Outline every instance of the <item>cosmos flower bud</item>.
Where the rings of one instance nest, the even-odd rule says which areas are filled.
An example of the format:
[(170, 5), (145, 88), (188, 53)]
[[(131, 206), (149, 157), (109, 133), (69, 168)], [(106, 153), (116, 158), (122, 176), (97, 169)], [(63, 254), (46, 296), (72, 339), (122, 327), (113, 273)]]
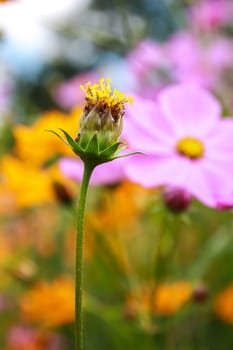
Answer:
[(113, 91), (110, 85), (110, 80), (101, 79), (99, 83), (92, 85), (88, 82), (85, 86), (81, 86), (81, 88), (85, 93), (85, 99), (86, 101), (84, 109), (80, 122), (80, 128), (77, 139), (81, 146), (85, 148), (95, 134), (98, 138), (99, 150), (102, 150), (117, 142), (122, 130), (122, 118), (124, 114), (124, 104), (131, 101), (131, 99), (124, 96), (126, 95), (115, 89)]
[(181, 188), (171, 186), (167, 186), (169, 187), (166, 187), (163, 193), (163, 198), (166, 205), (172, 212), (176, 213), (180, 213), (186, 210), (189, 206), (192, 200), (192, 198), (190, 194), (185, 190)]
[[(88, 83), (80, 88), (85, 92), (85, 104), (80, 121), (80, 128), (76, 139), (74, 140), (66, 131), (61, 129), (65, 136), (65, 142), (72, 148), (73, 152), (79, 156), (83, 161), (84, 163), (88, 163), (93, 167), (99, 164), (110, 161), (114, 159), (129, 155), (125, 154), (119, 157), (119, 154), (122, 149), (122, 142), (118, 141), (120, 135), (122, 130), (122, 118), (124, 114), (124, 107), (125, 103), (131, 102), (131, 98), (126, 96), (115, 88), (113, 91), (110, 85), (110, 80), (101, 79), (99, 83), (92, 85)], [(50, 130), (60, 138), (62, 137), (54, 131)]]

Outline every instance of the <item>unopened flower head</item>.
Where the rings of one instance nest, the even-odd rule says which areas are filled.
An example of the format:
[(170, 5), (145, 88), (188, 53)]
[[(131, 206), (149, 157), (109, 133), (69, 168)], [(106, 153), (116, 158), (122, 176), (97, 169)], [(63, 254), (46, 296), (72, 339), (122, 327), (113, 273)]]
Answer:
[(126, 96), (121, 92), (116, 89), (112, 89), (110, 83), (110, 79), (101, 78), (98, 84), (93, 84), (92, 86), (90, 82), (80, 88), (86, 93), (85, 100), (86, 102), (84, 108), (83, 114), (80, 121), (80, 128), (78, 138), (82, 146), (88, 143), (95, 133), (99, 138), (99, 144), (101, 150), (111, 145), (116, 142), (122, 130), (122, 117), (124, 114), (124, 108), (125, 104), (132, 101), (132, 98)]
[(64, 140), (59, 134), (52, 130), (50, 130), (67, 144), (68, 144), (74, 153), (80, 157), (83, 162), (93, 168), (100, 164), (108, 162), (115, 159), (128, 156), (129, 154), (120, 155), (120, 154), (124, 147), (120, 147), (124, 143), (118, 140), (122, 130), (122, 120), (125, 110), (125, 104), (131, 102), (132, 98), (126, 96), (118, 90), (111, 88), (110, 81), (109, 79), (100, 79), (99, 83), (93, 85), (89, 82), (80, 87), (85, 93), (85, 103), (80, 120), (80, 127), (76, 139), (73, 139), (66, 131), (61, 128), (61, 130), (66, 138)]
[(192, 199), (192, 197), (189, 192), (185, 190), (182, 188), (175, 186), (168, 186), (164, 189), (163, 194), (163, 199), (165, 204), (170, 211), (174, 213), (180, 213), (184, 212), (188, 208), (191, 203)]

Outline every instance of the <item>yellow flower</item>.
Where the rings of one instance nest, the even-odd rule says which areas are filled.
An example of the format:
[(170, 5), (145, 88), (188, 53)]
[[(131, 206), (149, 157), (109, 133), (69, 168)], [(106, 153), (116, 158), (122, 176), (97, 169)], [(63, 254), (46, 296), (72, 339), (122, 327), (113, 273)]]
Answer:
[(231, 284), (220, 293), (217, 297), (214, 304), (214, 308), (217, 315), (224, 321), (230, 324), (233, 324), (233, 284)]
[(61, 127), (76, 136), (79, 124), (79, 120), (81, 113), (81, 108), (77, 108), (72, 111), (69, 116), (58, 111), (52, 111), (44, 114), (31, 126), (19, 125), (14, 128), (13, 132), (15, 139), (15, 152), (21, 159), (37, 166), (43, 165), (44, 163), (58, 155), (72, 155), (71, 150), (66, 145), (53, 135), (45, 130), (56, 130)]
[(37, 323), (46, 328), (50, 327), (54, 327), (69, 323), (74, 321), (74, 284), (73, 279), (64, 276), (57, 279), (52, 282), (46, 282), (42, 281), (37, 283), (34, 287), (23, 295), (20, 301), (20, 306), (22, 313), (24, 319), (28, 322)]
[(2, 185), (9, 193), (13, 198), (16, 207), (28, 207), (46, 202), (50, 202), (54, 199), (54, 194), (51, 186), (51, 182), (50, 178), (46, 172), (42, 170), (40, 171), (29, 164), (21, 161), (18, 159), (8, 155), (2, 158), (1, 167), (1, 171), (3, 179)]
[(2, 177), (0, 184), (0, 213), (11, 212), (11, 213), (22, 207), (30, 207), (40, 205), (46, 203), (51, 203), (55, 201), (61, 201), (66, 198), (61, 198), (61, 191), (66, 192), (66, 194), (72, 198), (76, 190), (75, 184), (71, 181), (65, 178), (60, 172), (56, 164), (48, 168), (38, 168), (29, 162), (25, 162), (10, 155), (7, 155), (2, 158), (0, 165)]
[(15, 138), (15, 152), (18, 158), (8, 155), (3, 157), (0, 165), (2, 176), (0, 184), (0, 212), (4, 212), (4, 207), (11, 212), (21, 207), (29, 207), (58, 200), (71, 201), (74, 186), (71, 189), (71, 182), (62, 176), (56, 165), (48, 167), (44, 166), (58, 155), (71, 155), (70, 149), (57, 138), (45, 130), (56, 128), (63, 127), (75, 134), (78, 126), (81, 109), (77, 107), (69, 116), (57, 111), (48, 112), (43, 115), (31, 126), (17, 125), (13, 131)]

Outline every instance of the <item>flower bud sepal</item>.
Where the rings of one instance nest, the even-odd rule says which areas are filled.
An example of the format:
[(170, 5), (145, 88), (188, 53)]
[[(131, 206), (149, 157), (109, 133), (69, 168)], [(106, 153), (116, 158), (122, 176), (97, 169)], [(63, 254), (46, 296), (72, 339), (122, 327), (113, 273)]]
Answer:
[(120, 155), (121, 151), (125, 150), (125, 145), (122, 141), (118, 141), (110, 145), (105, 148), (100, 147), (100, 144), (98, 132), (96, 131), (90, 139), (88, 143), (85, 144), (85, 146), (81, 143), (79, 138), (75, 141), (64, 129), (59, 129), (64, 133), (65, 139), (62, 138), (59, 134), (52, 130), (48, 130), (57, 136), (72, 149), (73, 152), (80, 157), (85, 164), (88, 163), (94, 167), (100, 164), (111, 161), (115, 159), (125, 157), (132, 154), (138, 153), (138, 152), (127, 154)]

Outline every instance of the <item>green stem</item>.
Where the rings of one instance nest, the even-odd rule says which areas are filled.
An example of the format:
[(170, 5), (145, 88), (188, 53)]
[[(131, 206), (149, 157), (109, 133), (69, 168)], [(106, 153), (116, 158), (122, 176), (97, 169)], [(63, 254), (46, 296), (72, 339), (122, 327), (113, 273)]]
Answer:
[(76, 261), (75, 274), (76, 272), (75, 281), (75, 350), (83, 350), (83, 321), (82, 298), (83, 274), (83, 239), (84, 217), (86, 200), (88, 187), (90, 178), (93, 170), (94, 170), (94, 166), (89, 164), (84, 164), (84, 172), (80, 192), (79, 202), (78, 207), (77, 226), (76, 249)]

